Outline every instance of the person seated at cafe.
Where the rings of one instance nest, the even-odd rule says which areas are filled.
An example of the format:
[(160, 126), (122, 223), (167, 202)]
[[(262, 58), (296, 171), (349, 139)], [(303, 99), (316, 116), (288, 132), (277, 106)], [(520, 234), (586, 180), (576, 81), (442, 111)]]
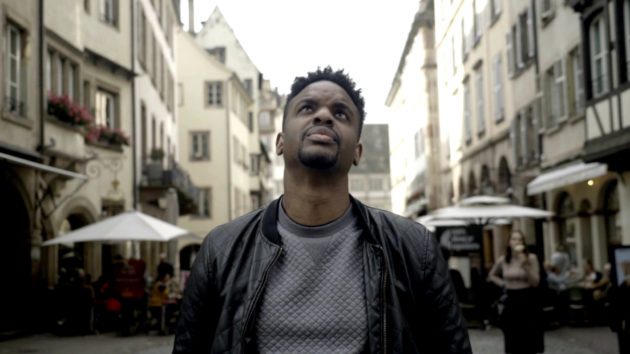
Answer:
[(151, 295), (148, 306), (152, 318), (151, 323), (151, 328), (158, 328), (162, 331), (162, 311), (164, 311), (169, 298), (169, 292), (171, 279), (169, 272), (160, 274), (153, 285)]

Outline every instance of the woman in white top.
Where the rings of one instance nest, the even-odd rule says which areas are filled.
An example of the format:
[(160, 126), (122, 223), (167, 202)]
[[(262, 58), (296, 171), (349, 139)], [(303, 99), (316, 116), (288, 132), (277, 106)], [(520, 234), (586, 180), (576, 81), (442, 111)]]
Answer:
[(505, 344), (505, 352), (510, 354), (525, 353), (544, 353), (544, 335), (540, 321), (541, 315), (541, 309), (538, 299), (538, 293), (536, 289), (540, 280), (540, 269), (536, 255), (528, 253), (523, 233), (519, 231), (513, 231), (510, 236), (505, 255), (500, 257), (494, 265), (489, 274), (489, 280), (502, 287), (507, 295), (504, 305), (504, 309), (501, 315), (501, 326), (504, 334)]

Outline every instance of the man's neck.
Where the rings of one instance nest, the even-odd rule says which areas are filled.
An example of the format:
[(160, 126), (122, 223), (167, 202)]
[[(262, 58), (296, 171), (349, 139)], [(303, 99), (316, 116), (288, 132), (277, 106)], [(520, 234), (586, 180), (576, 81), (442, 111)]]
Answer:
[(282, 205), (287, 215), (296, 223), (308, 226), (314, 226), (326, 224), (342, 216), (349, 206), (350, 201), (347, 176), (341, 179), (332, 177), (326, 180), (316, 177), (292, 176), (286, 172), (284, 178), (284, 185), (285, 189), (282, 201)]

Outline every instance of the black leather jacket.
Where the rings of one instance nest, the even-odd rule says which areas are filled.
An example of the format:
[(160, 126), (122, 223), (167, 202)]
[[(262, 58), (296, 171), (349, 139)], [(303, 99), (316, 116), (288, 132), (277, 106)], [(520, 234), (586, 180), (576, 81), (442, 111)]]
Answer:
[[(388, 212), (366, 206), (351, 197), (365, 231), (364, 256), (369, 353), (470, 353), (471, 349), (467, 333), (446, 266), (434, 237), (421, 225)], [(174, 344), (174, 353), (245, 353), (256, 352), (254, 329), (255, 317), (270, 269), (282, 255), (282, 246), (276, 226), (279, 203), (276, 199), (267, 206), (214, 229), (206, 238), (194, 262), (184, 295), (180, 320)]]

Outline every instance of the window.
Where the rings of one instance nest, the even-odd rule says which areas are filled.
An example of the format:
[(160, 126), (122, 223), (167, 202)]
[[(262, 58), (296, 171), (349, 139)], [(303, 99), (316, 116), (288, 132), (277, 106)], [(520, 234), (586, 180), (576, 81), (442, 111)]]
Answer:
[(156, 46), (156, 42), (155, 37), (152, 33), (151, 37), (152, 45), (152, 57), (151, 74), (151, 78), (152, 82), (156, 87), (156, 77), (158, 68), (157, 67), (157, 63), (158, 47)]
[(260, 127), (265, 128), (270, 126), (271, 124), (270, 113), (267, 111), (265, 111), (260, 113)]
[(100, 12), (101, 21), (102, 20), (112, 25), (117, 26), (117, 0), (100, 0), (101, 3)]
[(198, 216), (210, 218), (212, 216), (211, 211), (211, 188), (198, 188), (198, 210), (197, 214)]
[(111, 129), (116, 128), (116, 100), (115, 95), (107, 91), (103, 90), (99, 88), (96, 93), (95, 106), (95, 119), (96, 123), (106, 126)]
[(159, 142), (160, 148), (164, 149), (164, 123), (162, 122), (160, 122), (160, 138)]
[(88, 13), (89, 15), (90, 9), (90, 4), (91, 0), (85, 0), (83, 1), (84, 5), (84, 11)]
[(566, 117), (566, 106), (565, 102), (566, 94), (566, 88), (565, 83), (566, 81), (564, 71), (564, 60), (559, 60), (553, 65), (554, 86), (551, 97), (552, 101), (552, 112), (554, 119), (556, 123)]
[(151, 125), (151, 145), (152, 149), (156, 149), (156, 126), (156, 120), (155, 116), (152, 116)]
[(578, 115), (584, 112), (584, 91), (581, 53), (579, 48), (576, 48), (569, 54), (570, 58), (571, 75), (572, 81), (571, 89), (572, 115)]
[(484, 104), (484, 100), (483, 75), (480, 67), (475, 74), (475, 86), (476, 84), (475, 92), (476, 96), (477, 120), (477, 133), (480, 135), (485, 132), (485, 119)]
[(18, 28), (8, 23), (6, 32), (7, 38), (6, 42), (7, 46), (6, 53), (7, 53), (6, 60), (6, 107), (8, 111), (20, 115), (24, 115), (24, 104), (22, 94), (24, 82), (23, 74), (25, 74), (22, 67), (23, 46), (22, 41), (22, 33)]
[(247, 92), (250, 97), (253, 97), (253, 92), (252, 79), (245, 79), (244, 81), (244, 85)]
[(191, 145), (192, 143), (191, 152), (191, 160), (206, 160), (210, 159), (210, 132), (206, 131), (204, 132), (195, 132), (191, 133)]
[(501, 66), (502, 62), (501, 53), (496, 55), (493, 61), (493, 84), (494, 106), (494, 116), (495, 122), (499, 122), (503, 120), (504, 114), (503, 94), (502, 89), (502, 70)]
[(57, 95), (61, 95), (64, 93), (63, 80), (65, 73), (65, 60), (61, 58), (58, 57), (56, 61), (56, 85), (55, 90)]
[(383, 190), (383, 180), (379, 178), (371, 178), (369, 181), (369, 189), (372, 191), (379, 191)]
[(414, 141), (415, 143), (415, 158), (417, 159), (423, 154), (424, 150), (424, 137), (422, 129), (421, 129), (415, 133)]
[(76, 94), (76, 90), (75, 85), (76, 87), (77, 73), (77, 66), (75, 65), (70, 65), (70, 68), (68, 72), (68, 96), (71, 100), (76, 101), (77, 99)]
[(464, 130), (464, 137), (467, 144), (471, 142), (472, 138), (471, 129), (471, 106), (470, 89), (470, 85), (468, 81), (464, 83), (464, 100), (463, 104), (464, 108), (463, 110)]
[(86, 81), (83, 82), (83, 105), (87, 108), (89, 109), (91, 107), (90, 96), (91, 89), (90, 86), (90, 82), (86, 80)]
[(527, 30), (527, 45), (528, 49), (527, 53), (529, 58), (534, 58), (536, 51), (534, 40), (535, 25), (534, 16), (534, 11), (532, 6), (529, 6), (527, 13), (527, 24), (526, 22)]
[(494, 18), (498, 17), (501, 12), (501, 4), (502, 0), (490, 0), (490, 4), (493, 18)]
[(360, 178), (354, 178), (350, 180), (350, 190), (353, 191), (363, 191), (364, 189), (364, 180)]
[(512, 77), (514, 73), (515, 58), (514, 55), (513, 42), (512, 40), (513, 36), (511, 31), (506, 34), (506, 51), (508, 70), (508, 77)]
[(254, 131), (254, 123), (253, 112), (248, 112), (248, 128), (250, 133)]
[(213, 106), (211, 105), (222, 106), (222, 82), (206, 82), (206, 106)]
[(258, 174), (259, 170), (259, 155), (257, 154), (250, 154), (250, 167), (251, 165), (250, 172), (253, 176), (254, 175)]
[(554, 9), (554, 5), (553, 0), (540, 0), (541, 18), (543, 22), (547, 22), (553, 17)]
[(474, 29), (475, 39), (474, 38), (475, 43), (481, 38), (483, 30), (482, 22), (483, 14), (483, 9), (481, 5), (481, 1), (480, 0), (476, 0), (473, 5), (474, 9), (474, 26), (473, 24)]
[(46, 93), (50, 92), (52, 89), (52, 56), (53, 54), (49, 51), (47, 51), (45, 59), (45, 85)]
[(606, 57), (606, 46), (605, 23), (601, 14), (591, 23), (589, 31), (590, 45), (591, 77), (591, 86), (594, 97), (598, 97), (607, 92), (608, 88)]
[(139, 12), (138, 31), (138, 59), (142, 66), (146, 69), (147, 41), (146, 40), (146, 17), (142, 8)]
[(148, 149), (147, 122), (147, 113), (145, 104), (142, 101), (140, 107), (141, 122), (140, 135), (141, 141), (140, 145), (141, 149), (141, 158), (143, 166), (147, 164), (147, 159), (148, 155), (147, 151)]

